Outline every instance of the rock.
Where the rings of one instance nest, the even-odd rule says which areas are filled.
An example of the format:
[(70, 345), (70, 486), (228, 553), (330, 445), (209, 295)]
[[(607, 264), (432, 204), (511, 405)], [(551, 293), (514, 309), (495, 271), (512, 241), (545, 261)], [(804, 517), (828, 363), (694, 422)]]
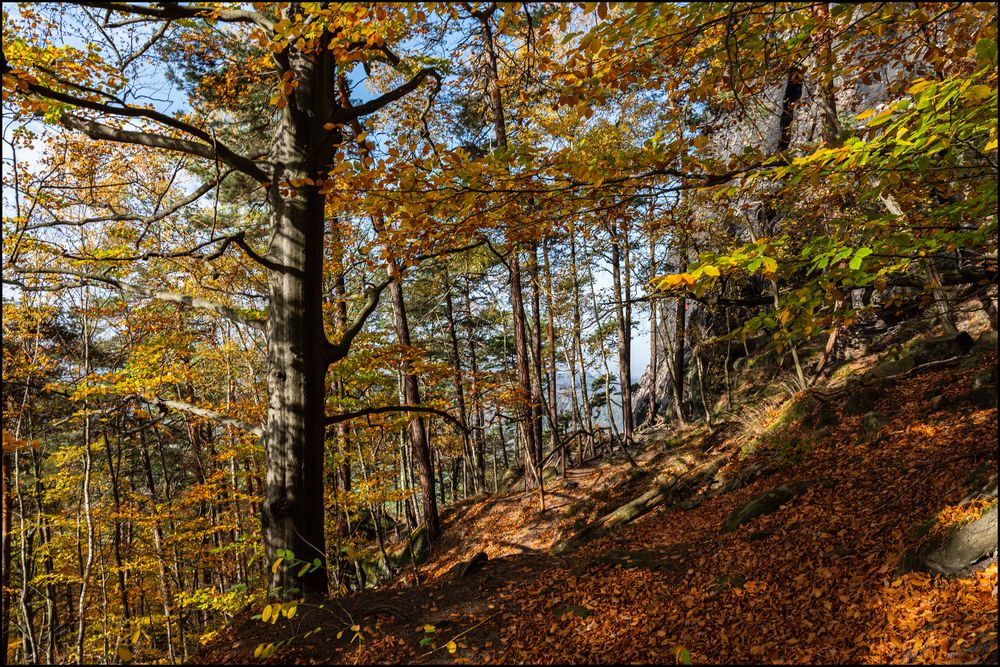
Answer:
[(480, 551), (467, 561), (455, 564), (450, 570), (449, 573), (453, 579), (457, 580), (463, 578), (489, 561), (488, 555), (484, 552)]
[(948, 403), (947, 399), (943, 394), (938, 394), (929, 399), (929, 405), (932, 411), (937, 411), (947, 407)]
[(559, 476), (559, 471), (557, 467), (553, 466), (546, 466), (542, 472), (542, 476), (543, 482), (547, 482)]
[(724, 533), (732, 532), (742, 525), (761, 515), (773, 513), (790, 500), (804, 491), (808, 488), (808, 482), (800, 480), (783, 483), (777, 486), (747, 503), (730, 514), (722, 523), (721, 530)]
[(956, 575), (962, 573), (968, 568), (997, 549), (998, 544), (997, 523), (997, 505), (994, 504), (984, 512), (980, 518), (957, 529), (939, 546), (928, 553), (923, 559), (923, 565), (928, 569), (947, 575)]
[(906, 356), (901, 359), (882, 362), (869, 371), (867, 375), (878, 378), (886, 378), (900, 374), (910, 370), (918, 365), (912, 357)]
[(983, 347), (993, 351), (996, 351), (998, 347), (998, 331), (991, 329), (982, 333), (976, 341), (976, 347)]
[(397, 570), (410, 564), (412, 555), (412, 560), (417, 564), (423, 563), (430, 556), (430, 544), (427, 536), (426, 527), (421, 525), (412, 532), (409, 539), (405, 545), (397, 551), (389, 555), (389, 565), (391, 569)]
[(865, 414), (862, 423), (862, 425), (865, 435), (870, 438), (878, 434), (885, 425), (886, 424), (886, 420), (882, 414), (876, 411), (872, 411)]
[(963, 355), (967, 353), (974, 344), (973, 340), (967, 332), (961, 331), (956, 334), (927, 339), (913, 344), (908, 352), (907, 356), (917, 365)]
[(973, 383), (973, 388), (979, 388), (991, 386), (995, 388), (997, 384), (997, 367), (995, 364), (992, 368), (981, 371), (974, 376)]
[(502, 483), (504, 487), (510, 487), (517, 483), (522, 477), (524, 470), (523, 466), (515, 464), (506, 470), (502, 478)]
[(997, 390), (996, 386), (984, 386), (972, 389), (957, 396), (954, 402), (957, 404), (969, 404), (982, 409), (996, 408), (998, 404), (997, 399)]

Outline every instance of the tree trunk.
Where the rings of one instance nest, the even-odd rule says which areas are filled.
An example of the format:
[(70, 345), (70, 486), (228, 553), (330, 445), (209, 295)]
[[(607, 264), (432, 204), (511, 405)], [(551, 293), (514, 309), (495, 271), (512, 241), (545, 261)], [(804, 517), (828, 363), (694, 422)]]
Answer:
[(580, 365), (581, 388), (583, 407), (591, 454), (593, 454), (594, 444), (594, 433), (593, 410), (589, 393), (590, 389), (586, 369), (586, 358), (583, 351), (582, 340), (582, 311), (581, 307), (579, 277), (576, 256), (575, 232), (571, 227), (570, 232), (570, 243), (571, 271), (573, 283), (573, 333), (576, 356)]
[[(474, 334), (470, 290), (468, 275), (464, 275), (466, 323), (470, 365), (471, 389), (474, 416), (473, 439), (477, 461), (483, 467), (477, 473), (481, 478), (485, 488), (485, 455), (486, 445), (485, 430), (486, 424), (483, 403), (479, 391), (478, 375), (479, 373), (476, 340)], [(494, 452), (494, 468), (495, 466), (495, 450)]]
[(471, 456), (470, 463), (475, 473), (473, 478), (475, 492), (481, 492), (485, 490), (485, 468), (470, 440), (462, 371), (461, 359), (452, 298), (450, 277), (446, 266), (442, 272), (445, 290), (445, 311), (448, 328), (453, 375), (453, 379), (459, 411), (459, 418), (463, 427), (463, 450), (467, 456)]
[[(434, 477), (429, 444), (424, 421), (418, 415), (409, 420), (409, 430), (411, 449), (420, 480), (423, 517), (429, 539), (432, 543), (439, 535), (440, 530), (437, 504), (434, 491)], [(407, 347), (411, 346), (410, 336), (401, 282), (397, 268), (392, 264), (389, 269), (398, 275), (389, 288), (394, 325), (399, 343)], [(417, 405), (421, 404), (418, 379), (409, 362), (404, 360), (403, 373), (403, 388), (406, 405)]]
[(622, 254), (628, 255), (622, 252), (622, 242), (627, 245), (627, 235), (623, 240), (619, 235), (616, 225), (612, 223), (610, 230), (613, 280), (618, 346), (618, 368), (619, 384), (621, 393), (624, 446), (630, 450), (633, 442), (633, 422), (631, 388), (630, 365), (631, 328), (630, 307), (624, 303), (629, 301), (627, 278), (628, 268), (626, 264), (626, 289), (623, 294), (622, 265)]

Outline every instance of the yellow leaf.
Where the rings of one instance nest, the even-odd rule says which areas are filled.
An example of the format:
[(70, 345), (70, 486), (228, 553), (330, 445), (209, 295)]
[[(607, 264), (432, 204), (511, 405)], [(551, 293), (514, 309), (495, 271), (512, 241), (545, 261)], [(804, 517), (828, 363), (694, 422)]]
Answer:
[(456, 652), (457, 648), (457, 644), (453, 641), (449, 641), (446, 645), (447, 650), (452, 654)]
[(703, 273), (711, 277), (719, 277), (720, 273), (719, 269), (713, 265), (706, 265), (702, 267)]
[(875, 113), (874, 109), (867, 109), (855, 118), (860, 121), (864, 120), (870, 117)]
[(309, 563), (305, 563), (302, 567), (297, 574), (298, 577), (302, 577), (307, 571), (310, 568), (311, 564)]
[(272, 614), (272, 607), (270, 604), (265, 606), (263, 610), (261, 615), (262, 621), (267, 622), (271, 618)]
[(130, 643), (135, 644), (138, 640), (140, 636), (140, 630), (138, 627), (132, 634), (130, 638)]
[(435, 626), (430, 624), (427, 624), (423, 626), (423, 631), (426, 633), (433, 633), (437, 630)]
[(997, 149), (998, 145), (998, 141), (996, 137), (989, 142), (987, 144), (984, 149), (986, 152)]
[(287, 618), (291, 619), (296, 613), (297, 611), (297, 606), (291, 606), (291, 607), (287, 609)]
[(124, 662), (130, 661), (132, 658), (132, 652), (128, 648), (123, 646), (119, 646), (116, 652), (120, 660)]
[(352, 625), (350, 629), (352, 630), (350, 631), (356, 632), (360, 631), (360, 626), (358, 625)]
[(255, 649), (253, 654), (255, 658), (259, 658), (261, 655), (265, 646), (265, 644), (261, 643)]
[(910, 94), (914, 94), (918, 93), (927, 88), (933, 84), (933, 82), (922, 79), (918, 79), (915, 83), (908, 88), (907, 92)]

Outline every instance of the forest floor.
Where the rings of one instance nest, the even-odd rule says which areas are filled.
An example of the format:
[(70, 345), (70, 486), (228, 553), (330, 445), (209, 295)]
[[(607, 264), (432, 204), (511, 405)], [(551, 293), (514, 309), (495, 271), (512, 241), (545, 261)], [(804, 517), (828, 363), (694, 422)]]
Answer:
[[(997, 642), (997, 566), (995, 554), (962, 579), (896, 570), (903, 555), (942, 530), (977, 517), (990, 502), (987, 498), (964, 503), (975, 471), (997, 474), (997, 409), (950, 403), (972, 384), (977, 368), (938, 367), (890, 383), (865, 409), (878, 411), (886, 419), (877, 436), (865, 437), (864, 416), (848, 409), (850, 390), (828, 399), (828, 428), (807, 428), (779, 405), (759, 418), (766, 422), (785, 421), (779, 442), (746, 452), (746, 426), (735, 422), (719, 425), (711, 436), (703, 427), (681, 433), (651, 430), (639, 440), (638, 475), (626, 461), (594, 462), (550, 483), (545, 513), (539, 513), (536, 491), (470, 499), (446, 513), (443, 538), (426, 564), (406, 570), (381, 588), (311, 606), (301, 604), (293, 618), (265, 624), (246, 610), (196, 658), (200, 663), (250, 662), (258, 645), (294, 638), (262, 663), (673, 663), (678, 662), (995, 663)], [(548, 549), (570, 530), (642, 494), (665, 469), (721, 454), (730, 454), (721, 477), (757, 465), (758, 475), (740, 488), (705, 499), (689, 509), (667, 504), (566, 555), (552, 555)], [(802, 479), (808, 488), (775, 511), (726, 534), (719, 527), (729, 513), (778, 484)], [(483, 550), (490, 559), (460, 579), (450, 569)], [(997, 364), (994, 352), (985, 364)]]

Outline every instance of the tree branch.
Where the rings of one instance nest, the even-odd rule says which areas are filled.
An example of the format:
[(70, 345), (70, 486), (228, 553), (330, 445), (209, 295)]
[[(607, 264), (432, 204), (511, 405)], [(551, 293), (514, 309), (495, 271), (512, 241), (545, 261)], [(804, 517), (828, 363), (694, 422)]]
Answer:
[(333, 114), (329, 122), (342, 123), (370, 114), (403, 97), (418, 87), (422, 81), (429, 76), (433, 78), (440, 84), (440, 76), (434, 68), (422, 68), (407, 82), (374, 99), (357, 106), (347, 107), (340, 107), (338, 111)]
[(269, 182), (269, 178), (256, 163), (245, 157), (237, 155), (220, 145), (216, 147), (207, 144), (150, 133), (115, 128), (101, 123), (68, 113), (63, 113), (60, 119), (61, 123), (70, 129), (84, 133), (93, 139), (141, 145), (184, 153), (204, 158), (213, 161), (217, 159), (261, 182)]
[(325, 421), (327, 425), (339, 423), (363, 416), (396, 412), (407, 413), (425, 413), (438, 415), (446, 419), (463, 431), (469, 431), (460, 420), (443, 410), (423, 405), (396, 405), (392, 406), (385, 406), (371, 407), (327, 416)]
[(328, 363), (335, 363), (346, 356), (354, 339), (363, 327), (368, 318), (378, 305), (381, 293), (395, 280), (391, 277), (384, 280), (377, 285), (366, 287), (365, 292), (366, 300), (360, 311), (353, 322), (346, 328), (340, 342), (336, 344), (328, 344), (327, 351)]
[(118, 289), (152, 299), (180, 304), (190, 307), (208, 310), (233, 322), (265, 331), (265, 320), (245, 317), (234, 308), (213, 302), (200, 297), (194, 297), (175, 292), (153, 289), (127, 283), (112, 277), (64, 269), (54, 269), (31, 267), (11, 267), (17, 273), (60, 275), (74, 276), (81, 279), (99, 282), (110, 285)]
[(263, 437), (264, 431), (262, 426), (254, 425), (232, 417), (187, 403), (179, 401), (156, 398), (138, 397), (148, 402), (158, 406), (162, 409), (169, 408), (216, 421), (225, 425), (236, 427), (259, 437)]
[(196, 201), (221, 183), (234, 170), (230, 169), (220, 175), (217, 181), (204, 184), (192, 193), (164, 211), (146, 217), (124, 214), (110, 216), (86, 218), (75, 222), (59, 220), (31, 225), (25, 228), (26, 232), (46, 227), (65, 226), (82, 226), (86, 224), (99, 222), (136, 221), (147, 225), (160, 220), (176, 212), (182, 208)]
[[(273, 31), (273, 24), (262, 15), (248, 10), (234, 9), (219, 9), (216, 17), (206, 16), (206, 12), (210, 14), (216, 11), (213, 7), (183, 5), (178, 3), (161, 3), (150, 5), (139, 5), (110, 2), (83, 2), (87, 6), (115, 11), (120, 13), (137, 15), (163, 19), (199, 18), (206, 19), (216, 18), (226, 22), (246, 22), (253, 23), (268, 31)], [(117, 27), (116, 24), (107, 24), (111, 27)]]

